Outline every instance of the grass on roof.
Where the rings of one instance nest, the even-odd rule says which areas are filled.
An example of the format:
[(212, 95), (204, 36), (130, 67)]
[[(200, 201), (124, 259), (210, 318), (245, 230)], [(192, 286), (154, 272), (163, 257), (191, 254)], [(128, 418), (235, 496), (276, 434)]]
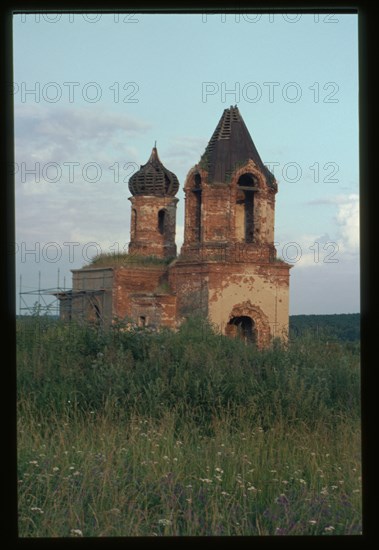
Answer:
[(168, 265), (174, 258), (160, 258), (153, 256), (143, 256), (135, 254), (121, 253), (102, 253), (102, 254), (95, 256), (87, 267), (93, 268), (106, 267), (115, 267), (136, 265), (141, 266), (161, 266)]

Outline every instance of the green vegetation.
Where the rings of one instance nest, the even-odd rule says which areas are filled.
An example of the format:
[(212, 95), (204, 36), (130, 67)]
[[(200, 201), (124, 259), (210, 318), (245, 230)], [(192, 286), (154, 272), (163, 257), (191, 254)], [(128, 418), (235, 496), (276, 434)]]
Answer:
[(109, 267), (115, 267), (135, 265), (142, 266), (161, 266), (167, 265), (171, 262), (173, 258), (160, 258), (153, 256), (141, 256), (136, 254), (122, 253), (103, 253), (94, 257), (89, 265), (85, 266), (90, 268)]
[(176, 334), (166, 330), (156, 333), (120, 324), (107, 331), (92, 327), (31, 318), (17, 320), (18, 372), (19, 533), (21, 537), (199, 535), (270, 535), (357, 534), (361, 533), (360, 422), (359, 354), (346, 346), (330, 347), (307, 335), (290, 343), (287, 349), (277, 342), (270, 349), (260, 352), (251, 346), (215, 334), (207, 323), (192, 318)]
[(360, 340), (360, 313), (353, 314), (342, 314), (320, 315), (298, 315), (290, 316), (290, 334), (292, 338), (303, 335), (305, 333), (313, 334), (315, 338), (330, 342), (334, 341), (357, 342)]

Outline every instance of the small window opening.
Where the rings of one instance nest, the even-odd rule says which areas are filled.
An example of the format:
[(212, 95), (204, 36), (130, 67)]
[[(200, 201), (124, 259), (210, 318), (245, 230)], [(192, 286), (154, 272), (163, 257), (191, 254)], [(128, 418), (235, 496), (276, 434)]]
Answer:
[(201, 187), (201, 178), (200, 174), (196, 173), (194, 178), (195, 184), (195, 188), (198, 189)]
[(195, 196), (195, 225), (194, 229), (195, 235), (195, 240), (199, 242), (201, 241), (201, 217), (202, 201), (201, 178), (200, 174), (196, 173), (194, 178), (195, 184), (194, 192)]
[(244, 208), (244, 239), (246, 243), (250, 243), (254, 242), (254, 198), (255, 190), (257, 186), (257, 181), (255, 177), (249, 173), (241, 175), (238, 181), (238, 186), (243, 192), (244, 196), (243, 200)]
[(158, 213), (158, 229), (160, 234), (162, 235), (165, 233), (166, 219), (166, 211), (164, 210), (160, 210)]

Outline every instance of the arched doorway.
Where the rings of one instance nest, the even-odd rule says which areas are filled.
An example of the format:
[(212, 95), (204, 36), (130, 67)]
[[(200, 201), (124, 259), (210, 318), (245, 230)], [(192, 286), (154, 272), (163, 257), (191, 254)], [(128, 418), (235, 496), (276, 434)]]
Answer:
[(248, 316), (235, 316), (237, 317), (232, 317), (228, 323), (226, 334), (229, 336), (240, 339), (246, 343), (256, 343), (256, 329), (255, 324), (252, 318)]

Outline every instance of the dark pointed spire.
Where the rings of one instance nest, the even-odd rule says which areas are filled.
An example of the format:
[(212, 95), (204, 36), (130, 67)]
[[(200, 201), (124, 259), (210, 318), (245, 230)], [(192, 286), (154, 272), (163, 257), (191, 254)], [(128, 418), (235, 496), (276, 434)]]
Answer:
[(208, 171), (208, 181), (211, 183), (227, 183), (231, 175), (236, 168), (251, 159), (263, 173), (269, 186), (275, 187), (275, 178), (263, 163), (240, 113), (237, 106), (232, 106), (228, 109), (225, 109), (201, 159), (199, 164)]

